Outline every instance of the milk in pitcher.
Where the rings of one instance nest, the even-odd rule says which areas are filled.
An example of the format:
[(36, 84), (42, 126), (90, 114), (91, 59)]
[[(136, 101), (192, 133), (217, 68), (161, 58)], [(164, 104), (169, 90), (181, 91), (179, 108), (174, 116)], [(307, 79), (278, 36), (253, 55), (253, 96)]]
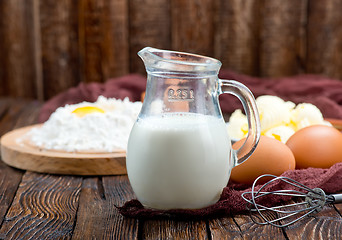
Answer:
[[(221, 64), (217, 59), (194, 54), (146, 47), (137, 53), (144, 62), (147, 74), (146, 92), (143, 104), (137, 120), (130, 134), (126, 156), (126, 164), (128, 176), (134, 192), (138, 199), (146, 208), (165, 209), (198, 209), (214, 204), (219, 200), (223, 188), (227, 185), (231, 170), (235, 166), (245, 161), (253, 152), (260, 138), (260, 123), (254, 97), (248, 88), (239, 82), (232, 80), (219, 79), (218, 75)], [(236, 150), (231, 148), (230, 140), (219, 104), (219, 95), (224, 93), (234, 94), (241, 101), (248, 120), (248, 133), (245, 143), (242, 147)]]
[(231, 155), (231, 144), (223, 118), (195, 113), (165, 113), (161, 115), (139, 118), (132, 130), (128, 144), (126, 163), (129, 170), (128, 176), (133, 189), (139, 201), (146, 206), (157, 209), (190, 208), (194, 209), (208, 206), (217, 202), (223, 189), (228, 181), (233, 162)]

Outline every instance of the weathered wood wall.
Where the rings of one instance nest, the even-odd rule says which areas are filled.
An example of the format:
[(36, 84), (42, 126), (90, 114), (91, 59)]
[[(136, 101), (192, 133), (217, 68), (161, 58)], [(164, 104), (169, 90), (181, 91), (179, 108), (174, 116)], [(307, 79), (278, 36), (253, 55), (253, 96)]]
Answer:
[(144, 73), (143, 64), (136, 54), (138, 50), (146, 46), (198, 53), (214, 57), (221, 60), (224, 68), (228, 68), (239, 72), (256, 76), (274, 77), (304, 73), (323, 74), (333, 78), (342, 79), (342, 0), (188, 0), (17, 0), (0, 0), (0, 96), (9, 96), (47, 99), (64, 90), (81, 82), (102, 82), (109, 78), (123, 75), (132, 72)]

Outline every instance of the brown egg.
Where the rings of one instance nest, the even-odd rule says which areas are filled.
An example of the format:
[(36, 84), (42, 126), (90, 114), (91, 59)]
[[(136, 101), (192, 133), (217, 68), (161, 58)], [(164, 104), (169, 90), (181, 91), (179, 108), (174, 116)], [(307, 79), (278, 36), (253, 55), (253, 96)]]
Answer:
[(299, 130), (289, 138), (286, 144), (292, 151), (295, 157), (296, 163), (296, 168), (302, 169), (303, 168), (313, 167), (318, 168), (328, 168), (338, 162), (342, 162), (342, 133), (336, 129), (332, 127), (323, 125), (313, 125)]
[[(286, 171), (295, 169), (295, 159), (290, 149), (283, 143), (275, 139), (265, 136), (261, 136), (259, 143), (253, 153), (246, 161), (239, 165), (233, 168), (231, 174), (231, 180), (241, 183), (252, 184), (255, 179), (259, 176), (263, 174), (271, 174), (279, 176)], [(245, 139), (242, 139), (232, 145), (234, 149), (238, 149), (244, 143)]]

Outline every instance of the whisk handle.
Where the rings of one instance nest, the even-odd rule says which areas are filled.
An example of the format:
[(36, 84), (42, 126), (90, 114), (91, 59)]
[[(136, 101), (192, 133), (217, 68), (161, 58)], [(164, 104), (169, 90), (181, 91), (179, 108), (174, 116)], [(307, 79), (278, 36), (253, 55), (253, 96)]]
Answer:
[(342, 203), (342, 194), (334, 194), (330, 195), (334, 198), (334, 202), (332, 203)]

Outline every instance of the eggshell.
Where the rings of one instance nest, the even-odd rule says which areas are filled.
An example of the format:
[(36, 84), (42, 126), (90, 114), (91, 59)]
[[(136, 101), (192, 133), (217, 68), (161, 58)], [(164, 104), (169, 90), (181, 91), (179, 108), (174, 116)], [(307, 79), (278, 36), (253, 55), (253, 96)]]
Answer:
[[(253, 153), (246, 161), (239, 165), (233, 168), (231, 174), (231, 180), (241, 183), (252, 184), (255, 179), (259, 176), (263, 174), (272, 174), (278, 176), (287, 170), (291, 170), (295, 169), (295, 159), (293, 154), (289, 148), (283, 143), (275, 139), (265, 136), (261, 136), (259, 143)], [(243, 139), (233, 144), (233, 149), (238, 149), (244, 143), (245, 139)]]
[(286, 144), (292, 151), (295, 157), (296, 163), (296, 168), (301, 169), (310, 167), (321, 168), (328, 168), (338, 162), (342, 162), (342, 133), (333, 127), (321, 125), (313, 125), (299, 130), (293, 135), (289, 138)]

